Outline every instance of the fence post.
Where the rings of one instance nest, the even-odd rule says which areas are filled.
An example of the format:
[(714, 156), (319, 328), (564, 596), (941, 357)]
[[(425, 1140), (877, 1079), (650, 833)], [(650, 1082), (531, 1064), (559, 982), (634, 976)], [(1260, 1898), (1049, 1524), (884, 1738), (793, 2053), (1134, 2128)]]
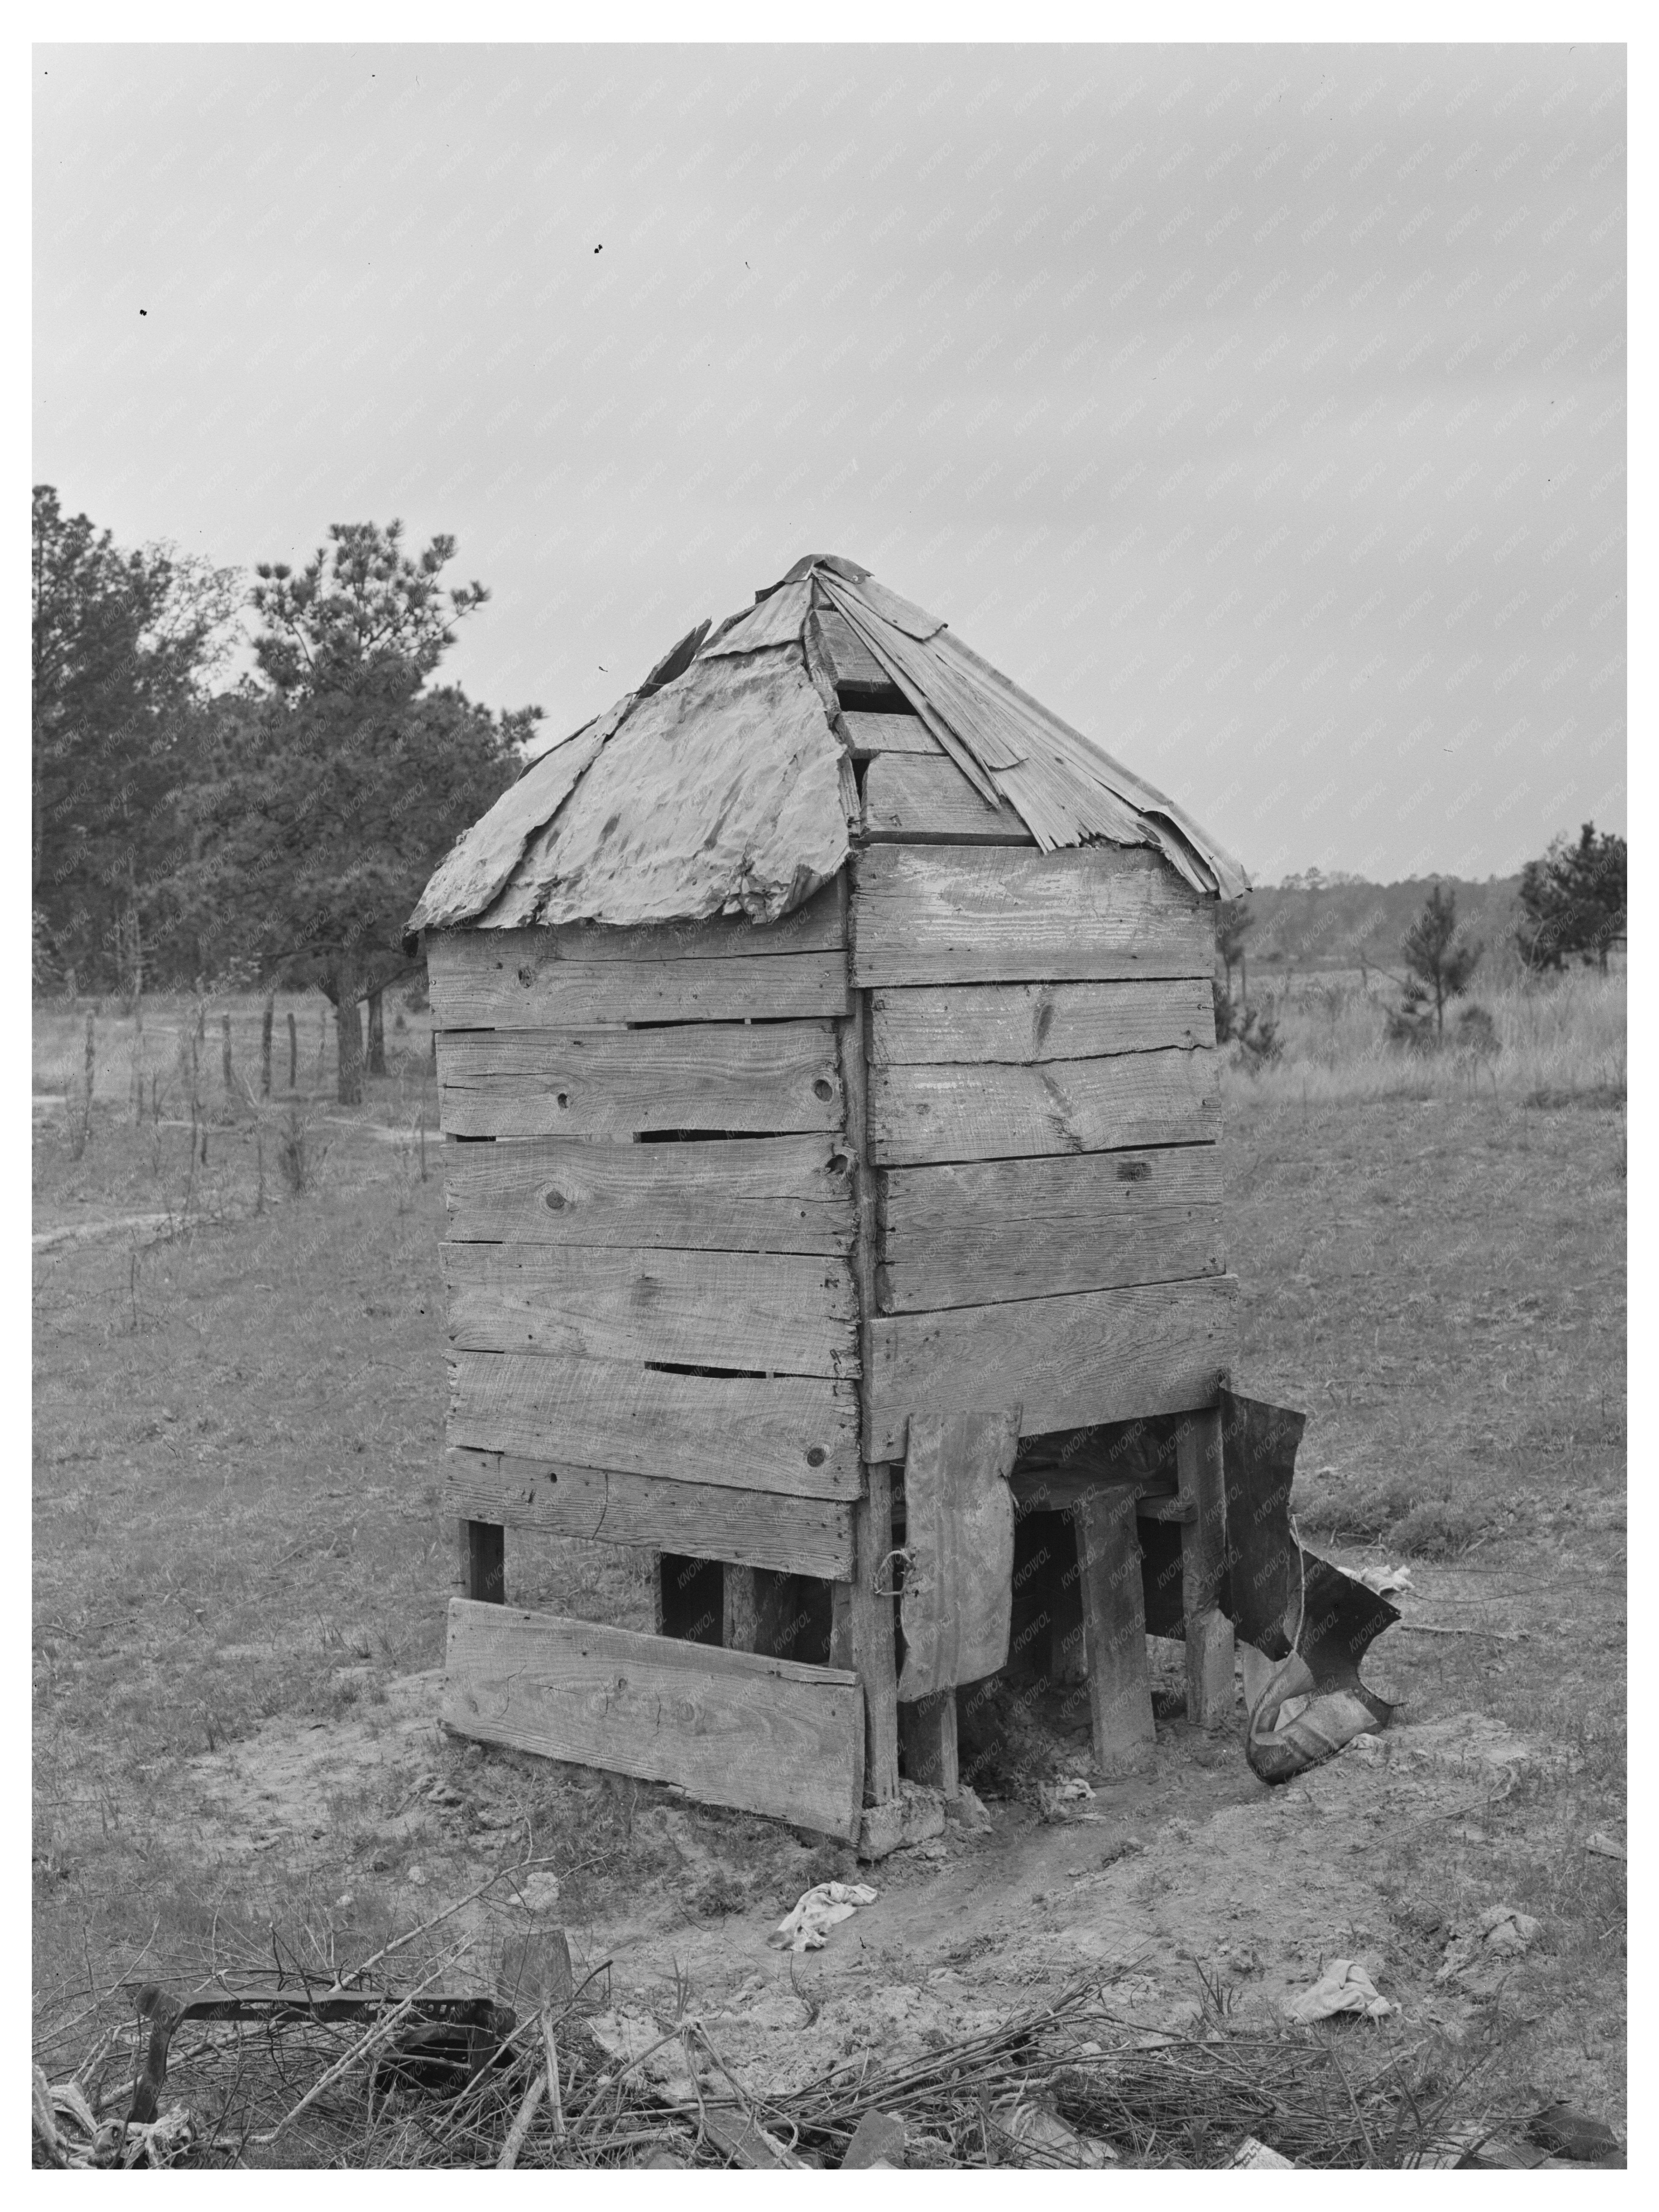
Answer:
[(143, 1000), (141, 994), (134, 998), (133, 1008), (134, 1026), (131, 1051), (131, 1100), (132, 1118), (135, 1127), (142, 1124), (144, 1107), (143, 1087)]
[(222, 1068), (223, 1086), (227, 1100), (232, 1097), (234, 1081), (232, 1045), (232, 1024), (230, 1013), (227, 1012), (222, 1017)]
[(291, 1010), (287, 1014), (289, 1060), (289, 1089), (291, 1093), (297, 1090), (298, 1042), (296, 1017)]
[(269, 1101), (271, 1092), (272, 1045), (274, 1018), (274, 992), (267, 996), (262, 1015), (261, 1042), (261, 1098)]
[[(81, 1146), (82, 1149), (90, 1134), (95, 1072), (95, 1016), (89, 1012), (86, 1019), (84, 1057), (84, 1097)], [(77, 1158), (80, 1155), (78, 1149), (75, 1155)]]

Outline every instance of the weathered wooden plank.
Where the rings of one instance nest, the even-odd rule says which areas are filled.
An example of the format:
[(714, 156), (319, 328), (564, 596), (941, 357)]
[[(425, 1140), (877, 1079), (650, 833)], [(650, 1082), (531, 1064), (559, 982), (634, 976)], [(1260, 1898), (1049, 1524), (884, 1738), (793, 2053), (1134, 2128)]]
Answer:
[(863, 1698), (855, 1677), (843, 1672), (690, 1644), (556, 1616), (455, 1599), (450, 1605), (441, 1718), (459, 1734), (564, 1760), (678, 1785), (699, 1800), (779, 1817), (851, 1840), (856, 1837), (862, 1796)]
[(452, 1449), (446, 1455), (446, 1509), (465, 1520), (654, 1549), (842, 1581), (853, 1574), (852, 1504), (586, 1468), (567, 1462)]
[(1212, 985), (1206, 976), (1101, 982), (924, 987), (880, 990), (871, 994), (871, 1051), (875, 1065), (1002, 1061), (1030, 1064), (1151, 1050), (1214, 1046)]
[(870, 1328), (867, 1378), (872, 1407), (864, 1445), (866, 1459), (886, 1462), (901, 1455), (910, 1413), (1018, 1401), (1023, 1406), (1021, 1434), (1031, 1435), (1194, 1408), (1214, 1400), (1218, 1376), (1232, 1355), (1236, 1279), (1224, 1275), (1203, 1280), (1080, 1293), (955, 1311), (877, 1318)]
[(917, 1410), (908, 1424), (904, 1480), (907, 1552), (912, 1564), (907, 1571), (899, 1611), (907, 1650), (896, 1691), (902, 1705), (997, 1673), (1008, 1657), (1014, 1546), (1014, 1507), (1008, 1481), (1018, 1447), (1021, 1415), (1018, 1402), (996, 1409)]
[(863, 1487), (858, 1454), (858, 1386), (816, 1377), (690, 1375), (576, 1358), (546, 1359), (526, 1355), (461, 1352), (453, 1355), (448, 1441), (457, 1446), (752, 1490), (823, 1498), (854, 1498)]
[(1080, 1500), (1073, 1513), (1077, 1534), (1094, 1761), (1105, 1772), (1143, 1768), (1150, 1763), (1156, 1738), (1146, 1645), (1141, 1556), (1136, 1528), (1135, 1500), (1128, 1488), (1107, 1486)]
[(653, 1361), (807, 1376), (857, 1376), (856, 1300), (850, 1268), (843, 1259), (806, 1255), (455, 1243), (442, 1247), (451, 1340), (459, 1349), (634, 1362)]
[(982, 1161), (888, 1170), (880, 1178), (881, 1261), (876, 1297), (882, 1312), (920, 1311), (1216, 1274), (1225, 1269), (1220, 1160), (1217, 1146), (1200, 1145), (1141, 1151)]
[(884, 755), (927, 756), (945, 763), (947, 756), (921, 719), (910, 713), (871, 713), (843, 708), (842, 718), (847, 730), (849, 746), (855, 760), (871, 760)]
[(1213, 964), (1212, 908), (1149, 848), (1099, 845), (1046, 853), (995, 848), (959, 853), (933, 846), (871, 844), (854, 855), (853, 981), (859, 987), (947, 982), (1090, 980), (1142, 976), (1209, 976)]
[[(892, 1548), (891, 1470), (884, 1465), (868, 1469), (866, 1492), (854, 1512), (855, 1570), (844, 1621), (852, 1660), (863, 1686), (866, 1703), (866, 1785), (873, 1804), (885, 1804), (899, 1799), (895, 1605), (884, 1565)], [(855, 996), (852, 1015), (837, 1030), (847, 1109), (847, 1141), (854, 1159), (853, 1177), (857, 1228), (852, 1261), (860, 1311), (860, 1368), (864, 1373), (878, 1256), (876, 1191), (867, 1155), (867, 1003), (863, 994)], [(867, 1384), (861, 1382), (860, 1430), (868, 1428)]]
[(866, 837), (922, 842), (1030, 845), (1035, 842), (1021, 817), (1006, 801), (991, 807), (947, 757), (887, 750), (871, 758), (865, 780), (862, 826)]
[(838, 688), (852, 695), (876, 696), (896, 691), (890, 677), (856, 635), (842, 614), (832, 609), (820, 606), (816, 614), (818, 634)]
[(1219, 1071), (1214, 1052), (1176, 1050), (1022, 1066), (1005, 1063), (891, 1066), (871, 1070), (870, 1144), (872, 1158), (884, 1164), (1084, 1153), (1124, 1148), (1213, 1142), (1219, 1133)]
[(1179, 1499), (1192, 1513), (1182, 1526), (1182, 1603), (1188, 1721), (1209, 1729), (1222, 1726), (1232, 1713), (1235, 1691), (1235, 1634), (1232, 1624), (1220, 1607), (1219, 1595), (1227, 1570), (1228, 1553), (1221, 1418), (1218, 1406), (1212, 1401), (1180, 1427), (1176, 1439)]
[[(660, 931), (605, 933), (632, 939), (649, 933), (664, 940), (660, 957), (586, 957), (586, 951), (604, 942), (595, 930), (568, 932), (586, 944), (584, 952), (549, 956), (544, 940), (568, 933), (560, 930), (483, 931), (431, 935), (428, 941), (429, 990), (435, 1028), (445, 1029), (529, 1028), (653, 1021), (721, 1021), (838, 1016), (848, 1004), (845, 952), (837, 948), (781, 951), (757, 949), (733, 936), (726, 957), (684, 957), (672, 930)], [(750, 935), (766, 940), (773, 933), (755, 928)]]
[(447, 1148), (448, 1237), (453, 1241), (833, 1254), (850, 1249), (854, 1224), (851, 1152), (836, 1138), (803, 1136), (637, 1146), (552, 1139)]
[(447, 1135), (615, 1137), (656, 1130), (697, 1129), (793, 1133), (839, 1129), (844, 1111), (832, 1029), (826, 1024), (803, 1021), (750, 1025), (708, 1024), (633, 1030), (485, 1030), (441, 1034), (436, 1041), (442, 1127)]

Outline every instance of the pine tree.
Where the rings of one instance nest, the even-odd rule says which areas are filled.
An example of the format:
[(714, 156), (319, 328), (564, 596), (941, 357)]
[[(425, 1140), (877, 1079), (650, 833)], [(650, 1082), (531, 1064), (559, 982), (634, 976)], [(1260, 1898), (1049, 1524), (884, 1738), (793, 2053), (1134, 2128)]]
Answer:
[(1553, 840), (1543, 857), (1526, 863), (1518, 890), (1524, 917), (1515, 935), (1517, 947), (1529, 969), (1560, 969), (1571, 956), (1594, 962), (1605, 975), (1610, 947), (1624, 939), (1626, 927), (1627, 841), (1613, 833), (1597, 834), (1592, 823), (1584, 823), (1576, 847), (1562, 836)]
[(1485, 951), (1480, 942), (1458, 939), (1455, 893), (1437, 883), (1432, 886), (1422, 911), (1407, 932), (1401, 951), (1411, 977), (1405, 990), (1405, 1003), (1390, 1024), (1391, 1034), (1402, 1035), (1413, 1027), (1425, 1026), (1429, 1010), (1432, 1009), (1436, 1043), (1443, 1040), (1444, 1008), (1449, 1000), (1464, 994)]

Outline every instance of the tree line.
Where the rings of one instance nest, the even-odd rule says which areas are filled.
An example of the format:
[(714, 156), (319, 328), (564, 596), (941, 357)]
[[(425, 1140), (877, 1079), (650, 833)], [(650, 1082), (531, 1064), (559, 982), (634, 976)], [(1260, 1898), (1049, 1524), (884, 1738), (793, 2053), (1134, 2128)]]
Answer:
[[(40, 485), (33, 495), (32, 876), (35, 975), (136, 1000), (143, 990), (228, 983), (274, 989), (318, 984), (336, 1008), (341, 1100), (361, 1100), (364, 1059), (360, 1006), (410, 972), (400, 929), (438, 859), (519, 774), (540, 708), (494, 712), (435, 678), (459, 626), (489, 599), (483, 585), (447, 582), (455, 541), (440, 534), (417, 553), (406, 547), (400, 522), (336, 525), (304, 568), (264, 562), (246, 588), (235, 574), (164, 546), (124, 550), (83, 514), (64, 515), (54, 487)], [(252, 671), (225, 680), (242, 609), (256, 617)]]
[[(1585, 823), (1576, 843), (1563, 834), (1553, 841), (1543, 855), (1526, 862), (1516, 890), (1522, 915), (1512, 938), (1524, 970), (1534, 975), (1561, 970), (1575, 961), (1607, 974), (1611, 950), (1626, 940), (1627, 927), (1627, 846), (1625, 838)], [(1403, 937), (1400, 949), (1406, 969), (1399, 1006), (1387, 1010), (1389, 1040), (1421, 1048), (1437, 1048), (1444, 1040), (1446, 1008), (1465, 994), (1485, 954), (1485, 945), (1460, 928), (1455, 890), (1437, 881)], [(1272, 1057), (1277, 1042), (1273, 1018), (1233, 994), (1234, 970), (1244, 971), (1248, 939), (1255, 921), (1246, 898), (1221, 902), (1216, 920), (1216, 951), (1223, 971), (1214, 984), (1218, 1041), (1237, 1040), (1251, 1055)], [(1284, 888), (1318, 890), (1358, 884), (1359, 878), (1313, 871), (1286, 879)]]

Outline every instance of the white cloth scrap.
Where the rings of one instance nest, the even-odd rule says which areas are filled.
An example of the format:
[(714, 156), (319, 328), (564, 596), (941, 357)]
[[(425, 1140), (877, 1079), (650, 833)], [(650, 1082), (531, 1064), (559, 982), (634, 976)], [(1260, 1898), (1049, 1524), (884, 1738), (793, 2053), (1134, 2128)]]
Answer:
[(1284, 2008), (1287, 2018), (1301, 2021), (1311, 2021), (1352, 2012), (1370, 2018), (1382, 2018), (1396, 2008), (1390, 2002), (1378, 1994), (1367, 1972), (1354, 1961), (1340, 1959), (1332, 1961), (1315, 1984)]
[(876, 1902), (878, 1893), (871, 1886), (830, 1881), (805, 1892), (768, 1939), (769, 1947), (797, 1953), (824, 1948), (829, 1929), (851, 1916), (855, 1909)]

